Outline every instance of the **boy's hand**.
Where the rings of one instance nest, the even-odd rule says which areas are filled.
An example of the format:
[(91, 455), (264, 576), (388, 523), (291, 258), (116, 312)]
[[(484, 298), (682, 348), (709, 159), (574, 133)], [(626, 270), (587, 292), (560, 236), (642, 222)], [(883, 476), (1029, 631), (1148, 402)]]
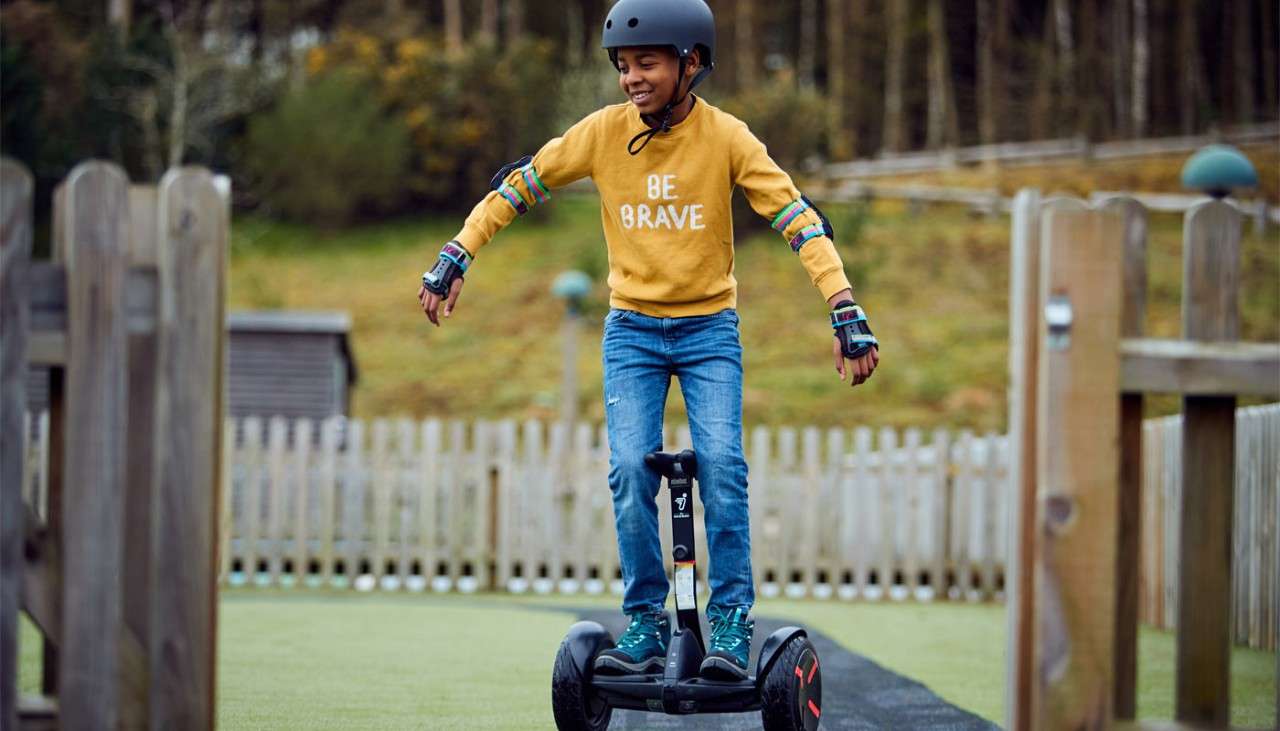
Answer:
[(850, 359), (846, 361), (838, 338), (833, 338), (833, 349), (836, 370), (843, 382), (847, 372), (851, 377), (851, 387), (859, 385), (869, 379), (878, 364), (878, 349), (874, 346), (864, 355), (856, 359)]
[(431, 322), (438, 327), (440, 324), (438, 316), (438, 308), (443, 300), (444, 306), (444, 317), (449, 317), (457, 301), (464, 283), (464, 279), (460, 277), (453, 281), (447, 299), (427, 290), (425, 286), (420, 286), (417, 296), (423, 311)]

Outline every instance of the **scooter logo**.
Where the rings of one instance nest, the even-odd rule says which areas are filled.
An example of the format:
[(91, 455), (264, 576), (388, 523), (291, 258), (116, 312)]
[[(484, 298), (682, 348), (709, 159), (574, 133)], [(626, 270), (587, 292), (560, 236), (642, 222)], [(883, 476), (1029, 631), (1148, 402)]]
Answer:
[(677, 510), (681, 512), (685, 511), (685, 507), (687, 500), (687, 496), (683, 495), (679, 495), (675, 499)]

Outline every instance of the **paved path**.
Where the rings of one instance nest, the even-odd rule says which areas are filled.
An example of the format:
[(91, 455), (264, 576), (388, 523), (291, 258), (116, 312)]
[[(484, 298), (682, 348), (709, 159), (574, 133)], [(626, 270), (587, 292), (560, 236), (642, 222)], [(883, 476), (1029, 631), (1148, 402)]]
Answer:
[[(809, 635), (820, 657), (823, 678), (822, 729), (826, 731), (999, 731), (999, 727), (943, 700), (919, 683), (892, 672), (861, 656), (847, 651), (825, 636), (811, 631)], [(683, 731), (735, 731), (761, 728), (759, 713), (679, 716), (620, 710), (615, 712), (609, 729), (679, 729)], [(595, 609), (577, 611), (579, 617), (602, 623), (616, 638), (625, 630), (626, 618), (615, 610), (603, 611)], [(750, 667), (754, 667), (762, 641), (776, 629), (790, 623), (767, 617), (757, 617)], [(704, 636), (710, 635), (704, 625)]]

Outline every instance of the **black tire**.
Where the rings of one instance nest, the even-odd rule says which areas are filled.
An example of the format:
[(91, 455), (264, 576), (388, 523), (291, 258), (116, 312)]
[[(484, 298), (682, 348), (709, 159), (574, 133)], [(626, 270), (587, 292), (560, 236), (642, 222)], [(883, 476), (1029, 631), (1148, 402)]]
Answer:
[(605, 731), (610, 722), (613, 709), (593, 692), (588, 679), (583, 677), (578, 671), (567, 642), (561, 644), (555, 660), (552, 682), (553, 713), (557, 728), (561, 731)]
[(821, 675), (816, 650), (806, 637), (794, 637), (780, 652), (761, 686), (762, 723), (765, 731), (815, 731), (820, 723), (821, 705)]

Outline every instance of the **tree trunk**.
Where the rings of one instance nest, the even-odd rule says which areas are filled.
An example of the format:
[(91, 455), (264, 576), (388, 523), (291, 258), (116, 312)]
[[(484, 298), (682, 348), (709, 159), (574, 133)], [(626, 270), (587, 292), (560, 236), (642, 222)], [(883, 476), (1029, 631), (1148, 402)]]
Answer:
[(1078, 0), (1073, 4), (1079, 9), (1078, 42), (1077, 62), (1074, 73), (1080, 99), (1077, 105), (1076, 134), (1087, 140), (1105, 139), (1107, 118), (1104, 107), (1108, 95), (1106, 87), (1107, 76), (1099, 42), (1100, 36), (1098, 0)]
[(463, 49), (463, 30), (461, 0), (444, 0), (443, 4), (446, 47), (447, 52), (451, 54), (460, 54)]
[(121, 40), (127, 39), (130, 27), (132, 12), (132, 0), (108, 0), (107, 16), (109, 25), (114, 29)]
[[(1233, 84), (1235, 95), (1235, 113), (1234, 118), (1237, 123), (1247, 123), (1252, 122), (1255, 114), (1254, 107), (1254, 63), (1251, 9), (1249, 1), (1224, 4), (1224, 9), (1234, 13), (1233, 44)], [(1269, 3), (1274, 0), (1264, 0)]]
[(976, 56), (978, 95), (978, 123), (979, 139), (982, 144), (993, 144), (1001, 138), (1001, 121), (1003, 102), (1003, 92), (998, 75), (1002, 73), (1006, 63), (1001, 29), (1007, 25), (1007, 0), (976, 0)]
[(585, 11), (582, 0), (571, 0), (565, 3), (566, 15), (566, 58), (570, 68), (576, 68), (582, 64), (584, 47), (585, 21)]
[[(1071, 105), (1078, 103), (1076, 80), (1076, 65), (1074, 36), (1072, 27), (1071, 6), (1069, 0), (1053, 0), (1053, 11), (1057, 58), (1058, 92), (1062, 100), (1070, 100)], [(1077, 113), (1077, 119), (1081, 116)], [(1073, 129), (1077, 126), (1072, 124)]]
[(888, 44), (886, 56), (885, 111), (882, 145), (884, 151), (892, 153), (902, 151), (905, 147), (906, 142), (903, 93), (905, 80), (906, 40), (908, 17), (907, 0), (887, 0)]
[(736, 58), (735, 69), (739, 90), (746, 90), (755, 85), (757, 81), (756, 66), (757, 54), (755, 45), (754, 22), (754, 0), (736, 0), (734, 25), (735, 35), (734, 49)]
[(929, 61), (929, 89), (927, 131), (927, 148), (934, 149), (953, 146), (957, 143), (958, 125), (952, 82), (944, 4), (942, 0), (928, 0), (927, 15), (930, 42)]
[(854, 157), (854, 138), (846, 119), (845, 104), (847, 94), (846, 85), (846, 25), (844, 13), (845, 3), (838, 0), (828, 0), (826, 4), (826, 26), (827, 126), (829, 145), (829, 155), (836, 160), (846, 160)]
[(499, 13), (498, 0), (481, 0), (481, 6), (480, 25), (478, 35), (481, 42), (496, 43), (498, 37), (499, 23)]
[(799, 32), (797, 62), (798, 79), (801, 85), (810, 87), (814, 85), (815, 51), (818, 45), (817, 41), (818, 31), (818, 15), (817, 0), (800, 0), (799, 11)]
[(1131, 134), (1139, 139), (1147, 134), (1149, 100), (1149, 63), (1150, 51), (1148, 31), (1148, 0), (1133, 0), (1133, 20), (1132, 81), (1131, 110), (1132, 125)]
[(1274, 118), (1280, 114), (1278, 92), (1277, 68), (1280, 63), (1277, 58), (1277, 46), (1274, 41), (1277, 37), (1277, 6), (1275, 2), (1265, 1), (1261, 3), (1260, 36), (1263, 40), (1261, 47), (1262, 80), (1263, 86), (1262, 100), (1264, 107), (1263, 118)]
[(525, 11), (524, 0), (506, 0), (505, 12), (506, 22), (506, 30), (505, 39), (508, 47), (514, 46), (522, 40), (524, 33), (524, 15)]
[(1111, 58), (1112, 108), (1111, 122), (1116, 136), (1124, 139), (1131, 135), (1129, 128), (1129, 116), (1131, 88), (1130, 74), (1132, 65), (1131, 57), (1133, 52), (1129, 2), (1113, 0), (1111, 16), (1110, 53)]
[(1046, 139), (1053, 135), (1056, 126), (1052, 123), (1053, 103), (1053, 90), (1057, 57), (1055, 50), (1055, 13), (1052, 7), (1047, 9), (1044, 18), (1044, 26), (1037, 65), (1030, 120), (1030, 138), (1035, 139)]
[(1182, 133), (1186, 135), (1194, 134), (1198, 126), (1197, 112), (1201, 105), (1204, 73), (1200, 54), (1195, 0), (1180, 0), (1178, 25), (1179, 51), (1178, 55), (1180, 60), (1179, 114)]

